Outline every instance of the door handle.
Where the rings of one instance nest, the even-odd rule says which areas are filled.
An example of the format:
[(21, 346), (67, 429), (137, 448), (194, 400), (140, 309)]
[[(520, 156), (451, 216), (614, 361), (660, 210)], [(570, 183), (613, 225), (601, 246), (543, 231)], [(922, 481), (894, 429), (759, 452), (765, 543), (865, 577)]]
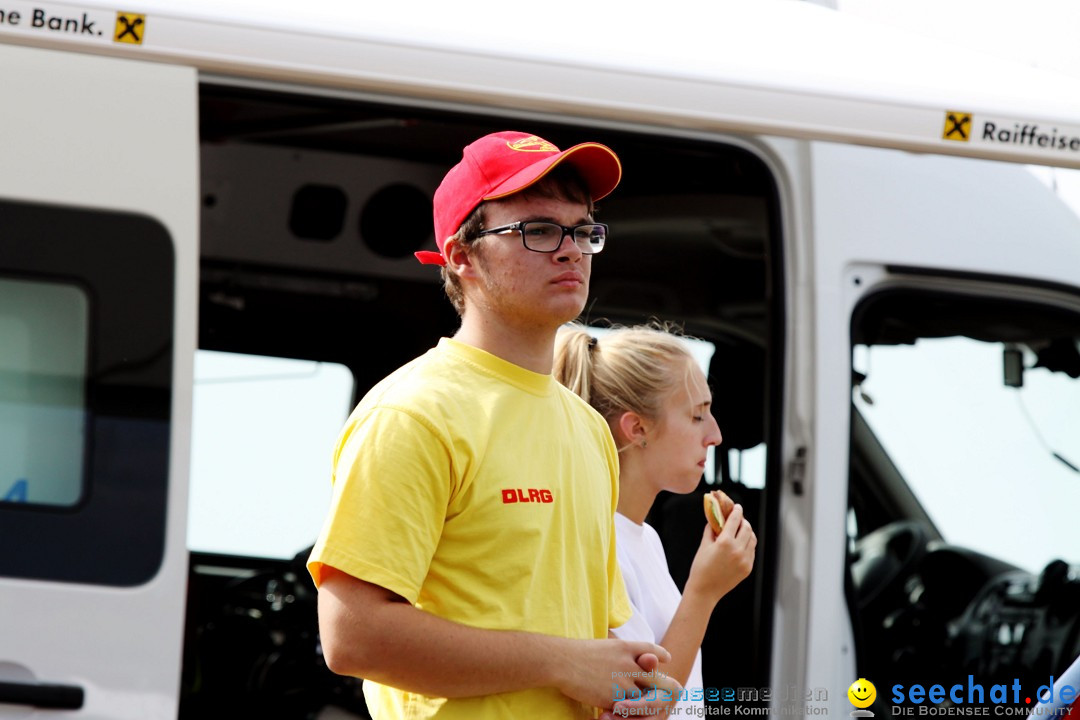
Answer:
[(79, 686), (0, 681), (0, 703), (32, 706), (47, 709), (73, 710), (82, 708), (84, 703), (84, 689)]

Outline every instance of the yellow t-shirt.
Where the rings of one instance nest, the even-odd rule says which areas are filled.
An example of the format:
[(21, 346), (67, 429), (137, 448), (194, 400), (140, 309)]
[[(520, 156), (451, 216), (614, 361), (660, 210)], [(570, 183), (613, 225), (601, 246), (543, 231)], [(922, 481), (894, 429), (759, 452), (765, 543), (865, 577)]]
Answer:
[[(629, 618), (630, 610), (615, 554), (613, 517), (618, 491), (618, 455), (605, 420), (550, 375), (536, 374), (475, 348), (444, 338), (437, 347), (398, 370), (374, 387), (351, 414), (335, 448), (333, 507), (307, 564), (317, 586), (325, 564), (399, 594), (424, 611), (475, 627), (528, 631), (573, 638), (600, 638)], [(426, 718), (481, 720), (489, 718), (592, 718), (593, 712), (551, 688), (449, 700), (406, 692), (367, 681), (364, 691), (374, 720)]]

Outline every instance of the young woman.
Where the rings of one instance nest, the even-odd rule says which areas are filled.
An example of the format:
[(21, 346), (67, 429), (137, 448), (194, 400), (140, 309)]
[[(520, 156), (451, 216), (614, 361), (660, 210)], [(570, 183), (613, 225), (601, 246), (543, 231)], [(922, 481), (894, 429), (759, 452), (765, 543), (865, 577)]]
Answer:
[(554, 376), (597, 410), (607, 420), (620, 454), (619, 493), (616, 518), (617, 555), (634, 611), (631, 620), (613, 631), (620, 638), (657, 642), (669, 651), (672, 659), (660, 669), (684, 685), (687, 699), (674, 714), (687, 714), (689, 706), (704, 707), (699, 649), (711, 614), (719, 599), (750, 574), (755, 554), (756, 536), (737, 504), (718, 535), (714, 533), (702, 517), (702, 538), (681, 596), (670, 575), (659, 535), (644, 519), (660, 490), (686, 494), (696, 490), (705, 466), (707, 449), (720, 444), (722, 436), (710, 409), (712, 396), (704, 375), (679, 336), (660, 326), (642, 326), (615, 329), (598, 340), (576, 325), (561, 329), (556, 344)]

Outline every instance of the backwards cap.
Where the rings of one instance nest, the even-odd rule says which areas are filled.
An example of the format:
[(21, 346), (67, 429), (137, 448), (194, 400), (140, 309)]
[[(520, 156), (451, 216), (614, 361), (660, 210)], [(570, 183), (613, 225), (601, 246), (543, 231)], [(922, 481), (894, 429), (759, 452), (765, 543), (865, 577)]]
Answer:
[(482, 202), (502, 198), (522, 190), (538, 181), (556, 166), (565, 162), (575, 167), (585, 181), (594, 202), (613, 192), (621, 177), (621, 165), (613, 150), (599, 143), (583, 143), (562, 151), (551, 143), (535, 135), (505, 130), (485, 136), (464, 147), (462, 160), (449, 171), (436, 191), (433, 200), (436, 244), (440, 252), (420, 251), (414, 253), (421, 263), (446, 265), (442, 252), (445, 241), (456, 233), (467, 216)]

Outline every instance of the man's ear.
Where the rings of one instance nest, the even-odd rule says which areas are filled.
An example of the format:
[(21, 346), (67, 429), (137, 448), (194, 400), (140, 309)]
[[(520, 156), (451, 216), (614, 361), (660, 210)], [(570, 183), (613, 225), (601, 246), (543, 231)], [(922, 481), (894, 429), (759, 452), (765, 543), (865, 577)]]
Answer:
[(621, 435), (622, 442), (617, 443), (621, 446), (625, 444), (634, 445), (640, 445), (646, 438), (648, 427), (648, 423), (639, 415), (632, 411), (625, 411), (619, 417), (617, 423), (617, 427)]
[(444, 243), (443, 253), (447, 268), (452, 271), (460, 277), (469, 277), (475, 274), (474, 259), (465, 244), (458, 235), (454, 235)]

